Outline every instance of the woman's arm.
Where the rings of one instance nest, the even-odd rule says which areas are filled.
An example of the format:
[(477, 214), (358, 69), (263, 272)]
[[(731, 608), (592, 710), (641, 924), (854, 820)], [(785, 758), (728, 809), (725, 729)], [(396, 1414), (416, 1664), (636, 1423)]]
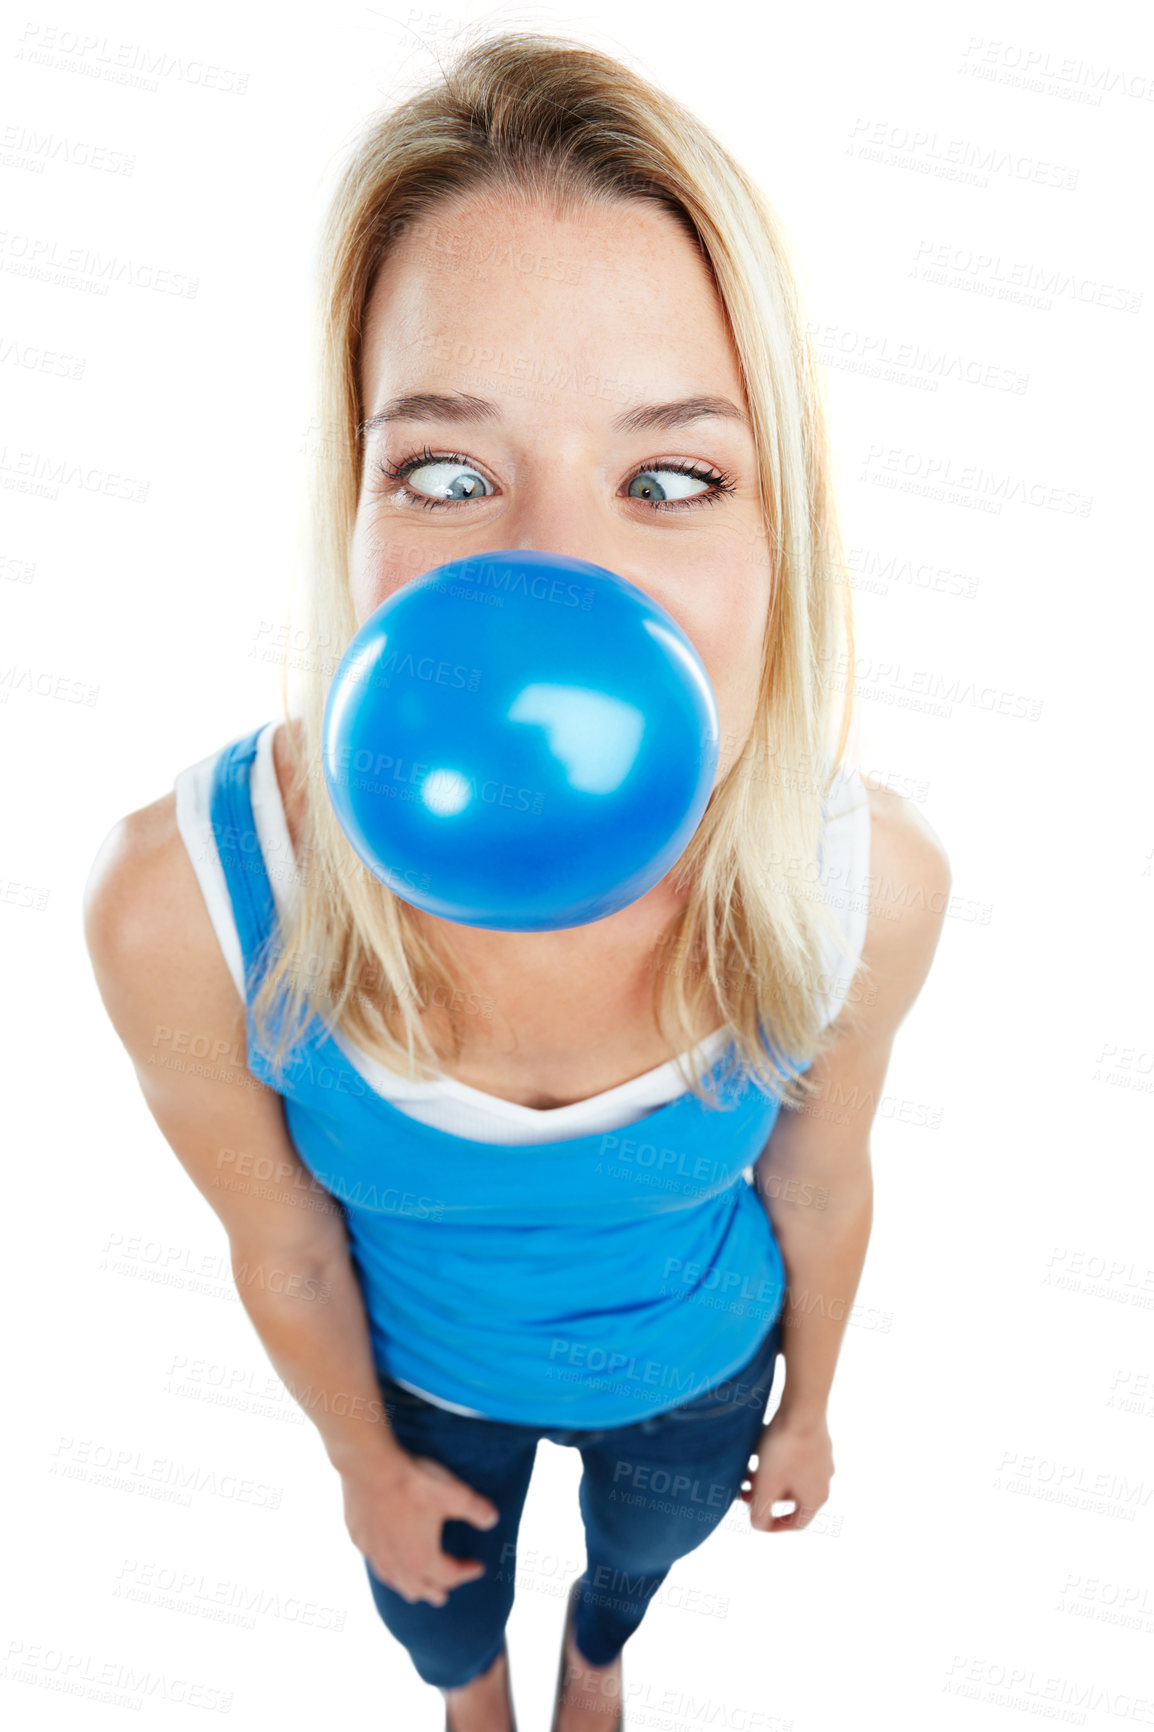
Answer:
[[(911, 802), (883, 788), (871, 786), (871, 896), (863, 958), (873, 968), (863, 1004), (855, 1006), (856, 1023), (807, 1073), (820, 1090), (802, 1110), (783, 1109), (754, 1170), (755, 1181), (773, 1225), (787, 1271), (788, 1287), (782, 1327), (787, 1381), (780, 1406), (766, 1430), (751, 1500), (754, 1526), (771, 1531), (804, 1527), (826, 1498), (833, 1468), (825, 1412), (844, 1333), (862, 1272), (872, 1221), (872, 1179), (868, 1136), (884, 1085), (895, 1035), (927, 977), (942, 928), (951, 880), (944, 849)], [(793, 1515), (771, 1518), (769, 1503), (792, 1497), (798, 1506)], [(784, 1480), (795, 1482), (795, 1490), (780, 1489)]]
[(247, 1071), (244, 1011), (225, 963), (174, 819), (163, 811), (173, 796), (124, 819), (108, 836), (91, 870), (84, 898), (85, 937), (104, 1005), (132, 1061), (149, 1110), (185, 1170), (226, 1228), (237, 1292), (279, 1375), (319, 1429), (331, 1462), (341, 1470), (355, 1462), (387, 1464), (400, 1454), (383, 1412), (361, 1296), (352, 1268), (342, 1210), (306, 1169), (288, 1136), (281, 1099)]
[(349, 1535), (380, 1578), (407, 1598), (441, 1605), (451, 1588), (484, 1572), (478, 1561), (452, 1557), (441, 1550), (442, 1523), (452, 1516), (486, 1528), (499, 1519), (494, 1505), (448, 1471), (401, 1449), (385, 1415), (360, 1288), (350, 1258), (343, 1209), (306, 1169), (288, 1135), (281, 1098), (247, 1071), (245, 1013), (222, 956), (174, 816), (171, 795), (116, 825), (93, 864), (84, 897), (85, 936), (105, 1008), (130, 1056), (151, 1114), (185, 1169), (227, 1230), (237, 1291), (276, 1370), (320, 1433), (330, 1460), (341, 1475)]

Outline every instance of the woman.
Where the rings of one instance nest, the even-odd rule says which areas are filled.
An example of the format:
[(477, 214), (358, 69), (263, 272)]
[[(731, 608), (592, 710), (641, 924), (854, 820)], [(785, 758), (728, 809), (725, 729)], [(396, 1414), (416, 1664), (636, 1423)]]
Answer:
[[(424, 92), (371, 122), (348, 153), (320, 251), (320, 383), (299, 712), (250, 732), (178, 775), (175, 791), (117, 824), (94, 864), (86, 894), (86, 935), (103, 997), (162, 1132), (227, 1229), (239, 1292), (275, 1367), (320, 1429), (381, 1617), (445, 1701), (454, 1732), (504, 1732), (513, 1722), (504, 1631), (513, 1599), (517, 1527), (540, 1438), (580, 1449), (588, 1567), (571, 1592), (561, 1644), (555, 1727), (566, 1732), (623, 1725), (621, 1652), (674, 1561), (700, 1545), (740, 1494), (760, 1532), (800, 1531), (827, 1499), (833, 1462), (825, 1409), (871, 1226), (868, 1130), (895, 1034), (929, 970), (950, 882), (942, 847), (908, 802), (863, 782), (845, 759), (849, 702), (834, 716), (837, 657), (853, 649), (821, 390), (782, 233), (759, 192), (694, 117), (608, 57), (539, 35), (483, 40)], [(565, 553), (617, 571), (666, 606), (697, 646), (717, 695), (724, 745), (710, 806), (675, 872), (618, 915), (574, 929), (522, 935), (444, 923), (394, 896), (360, 866), (329, 807), (318, 759), (322, 710), (335, 663), (358, 625), (403, 583), (450, 560), (510, 547)], [(784, 1394), (770, 1424), (763, 1422), (779, 1349), (787, 1360)], [(886, 905), (866, 884), (899, 888)]]

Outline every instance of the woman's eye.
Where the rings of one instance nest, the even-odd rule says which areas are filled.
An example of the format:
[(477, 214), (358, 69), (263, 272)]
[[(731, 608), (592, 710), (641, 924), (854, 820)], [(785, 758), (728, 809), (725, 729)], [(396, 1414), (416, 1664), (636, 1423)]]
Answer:
[(412, 466), (402, 465), (398, 478), (404, 479), (410, 490), (424, 497), (422, 502), (437, 503), (443, 501), (467, 501), (488, 497), (489, 483), (464, 460), (437, 459), (423, 461)]
[(708, 497), (713, 500), (721, 490), (718, 477), (691, 467), (655, 465), (636, 474), (628, 486), (627, 496), (655, 505), (671, 502), (691, 501), (695, 503), (711, 488)]

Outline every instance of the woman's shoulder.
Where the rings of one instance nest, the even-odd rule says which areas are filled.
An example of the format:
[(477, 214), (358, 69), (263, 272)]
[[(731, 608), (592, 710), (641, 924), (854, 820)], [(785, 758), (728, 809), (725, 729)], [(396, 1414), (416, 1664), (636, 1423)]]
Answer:
[(151, 979), (183, 978), (193, 974), (218, 990), (228, 991), (231, 970), (227, 968), (178, 816), (178, 796), (174, 788), (142, 807), (121, 816), (110, 828), (91, 864), (83, 893), (84, 938), (103, 989), (106, 982), (126, 991)]
[[(93, 861), (84, 893), (85, 932), (91, 953), (97, 946), (105, 966), (145, 976), (152, 969), (191, 968), (244, 1001), (244, 963), (235, 914), (212, 823), (212, 780), (219, 758), (235, 741), (229, 740), (177, 772), (171, 788), (155, 800), (117, 819)], [(291, 768), (285, 747), (285, 784), (291, 800)], [(285, 733), (284, 723), (276, 725), (276, 735)]]
[(910, 1003), (929, 969), (951, 901), (952, 874), (945, 846), (916, 803), (871, 776), (861, 777), (869, 802), (870, 866), (868, 879), (869, 911), (864, 953), (876, 975), (886, 977), (898, 986), (897, 998), (902, 997), (902, 986), (913, 988)]
[(938, 884), (949, 884), (948, 857), (940, 838), (911, 798), (896, 791), (869, 774), (858, 772), (858, 778), (868, 801), (871, 852), (875, 873), (888, 872), (899, 885), (903, 874), (928, 873)]

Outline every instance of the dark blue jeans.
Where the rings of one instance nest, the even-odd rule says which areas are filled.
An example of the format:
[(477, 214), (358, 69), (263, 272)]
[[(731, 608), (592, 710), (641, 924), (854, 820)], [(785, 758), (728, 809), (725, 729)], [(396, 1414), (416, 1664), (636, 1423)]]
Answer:
[(487, 1573), (450, 1591), (443, 1606), (407, 1601), (379, 1579), (365, 1559), (375, 1604), (388, 1629), (408, 1651), (420, 1677), (439, 1688), (457, 1688), (486, 1671), (500, 1652), (514, 1599), (517, 1533), (540, 1439), (579, 1449), (584, 1463), (578, 1498), (585, 1531), (586, 1565), (575, 1616), (575, 1645), (590, 1664), (604, 1666), (615, 1660), (675, 1561), (693, 1551), (714, 1531), (739, 1493), (751, 1455), (755, 1453), (774, 1377), (782, 1327), (780, 1315), (746, 1366), (689, 1404), (629, 1424), (602, 1429), (554, 1429), (466, 1416), (438, 1407), (380, 1374), (388, 1419), (403, 1450), (435, 1460), (494, 1503), (501, 1515), (497, 1526), (485, 1532), (456, 1517), (443, 1523), (442, 1549), (451, 1556), (480, 1559)]

